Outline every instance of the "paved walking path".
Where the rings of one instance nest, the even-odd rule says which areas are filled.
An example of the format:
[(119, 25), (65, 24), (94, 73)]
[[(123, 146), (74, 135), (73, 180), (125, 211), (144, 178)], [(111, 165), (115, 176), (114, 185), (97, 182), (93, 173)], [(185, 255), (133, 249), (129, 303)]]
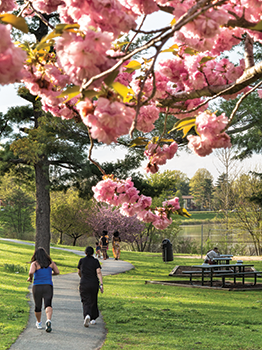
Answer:
[[(37, 330), (35, 326), (34, 305), (31, 292), (32, 286), (29, 287), (30, 295), (30, 314), (28, 323), (26, 328), (16, 341), (10, 348), (10, 350), (94, 350), (100, 349), (104, 342), (106, 337), (106, 333), (105, 324), (101, 315), (97, 320), (97, 324), (86, 328), (83, 325), (83, 320), (82, 307), (78, 290), (79, 280), (77, 273), (70, 273), (72, 274), (53, 276), (54, 290), (53, 306), (52, 329), (52, 333), (48, 333), (44, 330)], [(114, 274), (122, 273), (135, 267), (131, 264), (120, 260), (116, 261), (111, 258), (107, 260), (101, 260), (102, 266), (102, 272), (103, 276)], [(84, 257), (84, 252), (68, 249), (64, 249), (79, 255)], [(14, 240), (9, 240), (18, 243), (33, 245), (35, 244)], [(45, 314), (42, 314), (42, 321), (45, 321)], [(104, 294), (106, 294), (106, 283), (104, 286)], [(99, 291), (99, 298), (104, 297)], [(63, 249), (59, 248), (51, 247), (51, 249)]]

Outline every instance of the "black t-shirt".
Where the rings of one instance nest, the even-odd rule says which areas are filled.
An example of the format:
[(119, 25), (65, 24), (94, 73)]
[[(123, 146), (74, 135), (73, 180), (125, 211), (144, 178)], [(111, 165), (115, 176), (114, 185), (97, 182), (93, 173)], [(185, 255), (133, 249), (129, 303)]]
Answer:
[(103, 247), (107, 247), (108, 243), (107, 238), (104, 236), (102, 236), (101, 239), (102, 245)]
[(80, 283), (83, 284), (89, 283), (87, 284), (95, 283), (99, 284), (99, 280), (96, 272), (97, 268), (101, 268), (100, 262), (95, 258), (92, 256), (86, 257), (88, 256), (85, 257), (80, 259), (78, 264), (78, 268), (81, 272), (81, 278)]

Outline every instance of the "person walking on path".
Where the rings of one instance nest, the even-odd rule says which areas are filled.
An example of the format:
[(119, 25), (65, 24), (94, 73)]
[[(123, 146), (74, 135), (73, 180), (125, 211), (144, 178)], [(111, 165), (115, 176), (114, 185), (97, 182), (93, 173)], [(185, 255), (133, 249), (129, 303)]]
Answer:
[(100, 242), (96, 242), (96, 250), (95, 257), (97, 258), (101, 258), (101, 247), (99, 243)]
[(108, 232), (105, 230), (104, 230), (100, 239), (101, 249), (103, 257), (103, 260), (106, 260), (108, 257), (107, 253), (108, 245)]
[(51, 323), (52, 313), (52, 308), (53, 288), (52, 275), (58, 275), (59, 271), (55, 263), (51, 260), (50, 256), (46, 253), (45, 249), (40, 247), (34, 253), (31, 259), (31, 264), (29, 272), (28, 282), (33, 282), (33, 286), (32, 291), (35, 304), (35, 315), (37, 320), (36, 325), (37, 329), (42, 329), (41, 315), (42, 313), (42, 300), (44, 300), (44, 305), (47, 319), (45, 324), (47, 333), (52, 331)]
[(113, 255), (115, 260), (119, 260), (120, 256), (120, 246), (121, 238), (119, 236), (119, 232), (117, 231), (115, 231), (113, 235), (112, 244)]
[(80, 259), (78, 265), (78, 274), (81, 279), (80, 282), (80, 292), (81, 300), (83, 308), (84, 324), (85, 327), (96, 324), (96, 320), (99, 316), (99, 312), (97, 302), (99, 288), (103, 294), (103, 281), (100, 262), (95, 258), (93, 257), (94, 251), (93, 247), (88, 246), (85, 250), (86, 257)]

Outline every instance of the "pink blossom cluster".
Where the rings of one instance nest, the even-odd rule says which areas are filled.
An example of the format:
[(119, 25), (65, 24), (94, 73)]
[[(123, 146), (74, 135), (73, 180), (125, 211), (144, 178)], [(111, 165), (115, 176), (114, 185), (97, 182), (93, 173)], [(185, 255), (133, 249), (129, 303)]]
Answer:
[(211, 59), (204, 63), (202, 63), (203, 59), (211, 55), (207, 52), (196, 55), (191, 55), (187, 54), (183, 57), (176, 57), (159, 62), (159, 72), (168, 78), (172, 82), (176, 84), (175, 91), (188, 91), (194, 89), (198, 90), (210, 85), (225, 85), (234, 81), (242, 75), (244, 70), (244, 61), (240, 60), (240, 65), (236, 67), (227, 59), (223, 59), (219, 61)]
[(60, 17), (61, 21), (68, 23), (79, 23), (81, 31), (88, 32), (90, 27), (93, 27), (99, 31), (112, 33), (115, 39), (123, 32), (128, 33), (131, 29), (136, 27), (135, 19), (136, 19), (135, 15), (132, 11), (128, 11), (128, 9), (121, 5), (120, 1), (114, 0), (64, 0), (65, 6), (59, 8)]
[(91, 102), (87, 99), (77, 104), (77, 108), (79, 111), (84, 124), (90, 127), (91, 137), (101, 142), (108, 144), (112, 142), (116, 142), (117, 138), (122, 135), (128, 134), (130, 128), (132, 124), (133, 120), (135, 116), (135, 110), (132, 108), (126, 106), (122, 103), (117, 101), (112, 102), (104, 97), (100, 97), (96, 102), (95, 106), (94, 111), (89, 107)]
[[(85, 81), (111, 67), (114, 62), (106, 56), (106, 51), (110, 49), (112, 37), (108, 33), (104, 33), (97, 31), (89, 30), (84, 37), (81, 36), (74, 33), (65, 32), (62, 36), (57, 39), (56, 51), (59, 65), (69, 77), (71, 82), (76, 85), (81, 85)], [(100, 87), (101, 82), (99, 84)]]
[(64, 1), (62, 0), (33, 0), (33, 7), (40, 12), (50, 14), (53, 12), (57, 11), (59, 5), (64, 5)]
[[(168, 93), (172, 95), (172, 88), (168, 85), (169, 81), (168, 77), (163, 74), (161, 74), (159, 70), (155, 70), (155, 83), (156, 89), (155, 94), (152, 101), (156, 101), (158, 99), (163, 99), (167, 97)], [(154, 85), (154, 81), (153, 77), (149, 77), (146, 81), (143, 90), (144, 96), (149, 97), (150, 97), (153, 91)], [(131, 82), (131, 86), (135, 93), (139, 93), (141, 86), (141, 81), (138, 79), (136, 79)]]
[[(131, 72), (132, 73), (127, 72), (127, 68), (126, 67), (130, 61), (130, 60), (123, 63), (120, 68), (119, 73), (114, 81), (115, 82), (120, 82), (122, 85), (129, 86), (135, 74), (135, 71)], [(113, 50), (106, 51), (109, 56), (113, 58), (116, 55), (121, 56), (121, 54), (118, 50), (118, 52), (114, 52)]]
[[(174, 107), (169, 109), (169, 112), (172, 116), (172, 114), (178, 119), (183, 119), (186, 117), (195, 117), (196, 112), (193, 110), (192, 112), (188, 112), (191, 110), (200, 105), (203, 101), (202, 99), (198, 98), (196, 99), (188, 100), (184, 101), (174, 104)], [(207, 106), (209, 105), (205, 104), (201, 107), (198, 107), (197, 111), (199, 112), (204, 111), (209, 107)]]
[(148, 144), (147, 149), (144, 153), (145, 156), (148, 157), (149, 161), (145, 169), (147, 173), (152, 173), (152, 174), (156, 173), (159, 169), (159, 165), (163, 165), (166, 164), (167, 159), (172, 159), (177, 151), (178, 150), (178, 146), (176, 142), (172, 142), (169, 147), (166, 143), (161, 148), (159, 144), (150, 143)]
[(0, 13), (2, 13), (10, 11), (14, 11), (17, 7), (17, 6), (14, 0), (0, 0)]
[(137, 120), (136, 128), (141, 131), (145, 133), (152, 131), (155, 127), (153, 123), (159, 118), (160, 109), (155, 106), (153, 103), (149, 105), (145, 105), (140, 108), (139, 114)]
[(26, 58), (26, 53), (20, 48), (15, 46), (11, 40), (10, 34), (11, 26), (7, 25), (0, 24), (1, 41), (0, 42), (0, 85), (4, 85), (21, 81), (24, 62)]
[(196, 136), (190, 135), (186, 137), (189, 141), (188, 147), (195, 152), (198, 156), (205, 156), (210, 154), (214, 148), (230, 148), (231, 146), (230, 137), (223, 131), (226, 127), (228, 123), (228, 119), (224, 113), (219, 116), (217, 116), (213, 113), (204, 112), (199, 114), (196, 119), (196, 130), (200, 136)]
[(61, 93), (62, 89), (67, 85), (69, 81), (67, 76), (63, 74), (61, 70), (54, 66), (47, 63), (44, 67), (32, 67), (26, 66), (27, 71), (24, 73), (23, 80), (26, 86), (33, 95), (41, 97), (42, 107), (44, 111), (52, 113), (55, 117), (60, 117), (63, 119), (72, 119), (77, 113), (75, 106), (77, 99), (75, 98), (65, 103), (66, 97), (58, 98)]
[[(158, 11), (159, 9), (157, 5), (157, 2), (159, 1), (149, 0), (119, 0), (120, 3), (130, 11), (131, 11), (137, 15), (147, 15)], [(166, 0), (165, 3), (167, 2)]]
[(232, 11), (241, 18), (244, 14), (246, 20), (252, 22), (256, 22), (261, 20), (261, 16), (262, 4), (261, 0), (232, 0), (227, 3), (225, 3), (223, 7), (226, 9), (224, 10)]
[(92, 187), (94, 194), (94, 198), (99, 202), (104, 202), (110, 205), (120, 207), (120, 212), (124, 215), (130, 217), (136, 215), (139, 220), (147, 223), (151, 222), (157, 229), (164, 229), (172, 223), (172, 219), (170, 217), (169, 219), (170, 213), (174, 212), (180, 208), (179, 199), (177, 198), (163, 202), (161, 208), (151, 208), (152, 198), (143, 195), (139, 195), (139, 191), (135, 188), (133, 183), (130, 178), (123, 180), (114, 179), (110, 178), (106, 178), (105, 180), (99, 182), (96, 186)]

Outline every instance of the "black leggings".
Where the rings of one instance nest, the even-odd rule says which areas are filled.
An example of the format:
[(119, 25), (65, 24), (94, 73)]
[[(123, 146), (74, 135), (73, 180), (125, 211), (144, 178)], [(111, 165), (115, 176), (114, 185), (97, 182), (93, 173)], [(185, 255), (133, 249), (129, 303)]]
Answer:
[(53, 290), (53, 286), (48, 284), (45, 284), (41, 285), (33, 285), (32, 292), (33, 292), (33, 296), (35, 303), (35, 312), (41, 312), (42, 306), (42, 299), (44, 299), (44, 303), (45, 309), (48, 307), (52, 307)]

